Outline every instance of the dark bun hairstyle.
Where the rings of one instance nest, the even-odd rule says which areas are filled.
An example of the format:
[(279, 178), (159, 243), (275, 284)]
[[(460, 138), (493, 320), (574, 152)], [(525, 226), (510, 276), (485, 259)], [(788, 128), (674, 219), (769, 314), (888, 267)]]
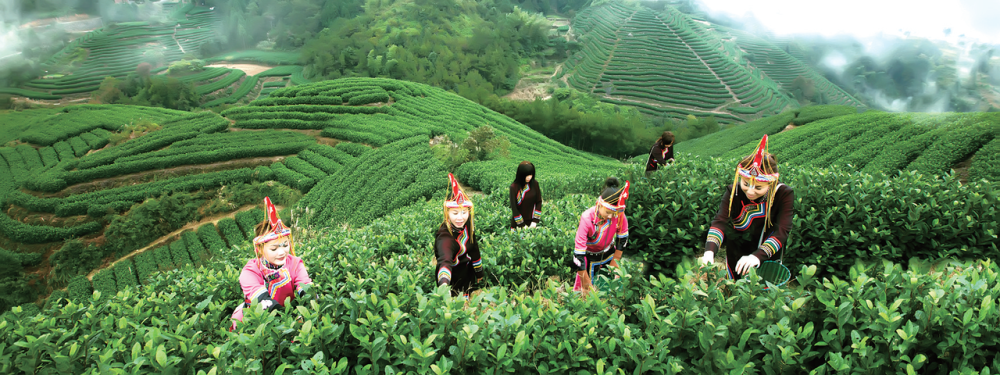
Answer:
[(661, 136), (658, 140), (661, 146), (672, 145), (675, 140), (674, 134), (670, 131), (664, 131)]
[(615, 177), (608, 177), (605, 182), (605, 186), (601, 194), (601, 198), (606, 201), (616, 199), (619, 192), (620, 184), (619, 180)]

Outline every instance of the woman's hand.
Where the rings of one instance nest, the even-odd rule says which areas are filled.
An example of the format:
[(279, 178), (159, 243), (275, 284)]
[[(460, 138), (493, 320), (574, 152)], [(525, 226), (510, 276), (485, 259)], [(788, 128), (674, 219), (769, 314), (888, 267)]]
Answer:
[(747, 255), (740, 258), (736, 266), (735, 272), (742, 275), (748, 273), (750, 268), (753, 267), (755, 268), (760, 266), (760, 260), (755, 256), (751, 255)]
[(703, 257), (699, 258), (700, 262), (704, 265), (712, 265), (714, 262), (714, 252), (710, 251), (706, 251), (703, 256)]
[(536, 227), (536, 223), (534, 222), (533, 221), (530, 225), (531, 228), (535, 228)]

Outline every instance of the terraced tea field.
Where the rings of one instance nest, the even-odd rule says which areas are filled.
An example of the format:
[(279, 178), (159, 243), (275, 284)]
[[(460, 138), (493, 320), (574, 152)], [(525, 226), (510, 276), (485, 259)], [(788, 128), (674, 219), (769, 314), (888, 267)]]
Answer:
[(30, 81), (24, 85), (25, 89), (42, 92), (57, 96), (71, 95), (88, 93), (96, 90), (105, 77), (123, 78), (135, 70), (138, 64), (148, 60), (153, 55), (162, 56), (162, 63), (179, 60), (187, 53), (197, 54), (199, 45), (214, 36), (213, 25), (219, 21), (219, 14), (205, 7), (186, 7), (186, 12), (180, 13), (177, 21), (160, 24), (153, 24), (146, 22), (138, 22), (114, 24), (89, 33), (73, 42), (42, 65), (55, 72), (66, 55), (74, 53), (79, 49), (85, 50), (87, 55), (82, 65), (70, 74), (54, 79), (38, 79)]
[[(30, 123), (29, 130), (19, 133), (17, 147), (0, 147), (4, 213), (0, 218), (0, 246), (11, 251), (42, 253), (59, 249), (66, 240), (77, 239), (99, 246), (94, 251), (111, 261), (142, 247), (156, 236), (124, 247), (112, 246), (117, 220), (126, 220), (147, 201), (188, 193), (201, 198), (192, 202), (200, 213), (226, 203), (229, 187), (250, 186), (283, 194), (293, 191), (306, 196), (295, 206), (302, 211), (310, 207), (310, 223), (323, 226), (343, 222), (362, 225), (413, 202), (430, 198), (445, 186), (443, 165), (430, 154), (429, 137), (446, 134), (458, 140), (475, 127), (489, 125), (511, 141), (511, 152), (534, 161), (541, 168), (549, 168), (555, 176), (618, 166), (615, 160), (580, 152), (552, 141), (514, 121), (446, 91), (424, 85), (385, 79), (343, 79), (275, 90), (271, 97), (223, 112), (226, 118), (209, 112), (192, 113), (144, 107), (88, 105), (41, 111), (37, 116), (17, 115)], [(149, 249), (129, 260), (146, 264), (159, 252), (172, 254), (160, 264), (203, 264), (211, 254), (214, 244), (197, 245), (190, 234), (180, 232), (163, 241), (165, 249)], [(498, 189), (508, 183), (509, 161), (469, 163), (458, 173), (478, 189)], [(222, 238), (230, 245), (241, 245), (250, 235), (252, 222), (241, 222), (238, 229), (222, 218), (217, 228), (208, 224), (196, 234), (200, 237)], [(108, 146), (108, 142), (127, 126), (144, 121), (158, 124), (161, 129)], [(300, 72), (294, 67), (283, 67), (259, 74), (263, 77), (290, 77)], [(109, 291), (108, 270), (92, 274), (94, 286)], [(222, 69), (209, 71), (204, 74), (234, 74)], [(356, 197), (358, 183), (369, 193)], [(62, 267), (43, 260), (39, 267)], [(194, 220), (206, 219), (209, 214), (196, 214)], [(163, 233), (180, 228), (181, 223)]]
[(775, 82), (736, 63), (703, 24), (668, 6), (664, 12), (656, 12), (644, 7), (630, 8), (615, 3), (593, 8), (589, 8), (575, 19), (574, 27), (584, 34), (584, 49), (570, 58), (566, 65), (569, 83), (575, 88), (600, 95), (602, 101), (635, 106), (649, 115), (683, 118), (690, 114), (700, 117), (713, 116), (721, 123), (739, 123), (778, 113), (795, 105), (789, 98), (781, 94)]
[[(942, 114), (866, 112), (858, 114), (850, 107), (814, 106), (801, 109), (801, 113), (786, 113), (750, 123), (701, 138), (678, 144), (676, 151), (704, 157), (736, 158), (749, 154), (759, 141), (761, 134), (772, 134), (770, 146), (782, 165), (825, 167), (836, 166), (873, 173), (895, 173), (900, 170), (917, 172), (932, 176), (944, 175), (954, 169), (959, 169), (963, 177), (972, 180), (1000, 181), (1000, 169), (996, 168), (997, 151), (1000, 146), (1000, 115), (993, 113), (946, 113)], [(794, 129), (783, 131), (788, 125), (800, 125)]]

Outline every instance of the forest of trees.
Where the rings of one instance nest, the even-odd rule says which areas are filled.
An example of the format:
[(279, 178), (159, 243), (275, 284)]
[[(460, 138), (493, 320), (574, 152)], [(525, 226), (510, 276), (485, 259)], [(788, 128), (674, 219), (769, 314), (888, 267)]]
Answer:
[(191, 110), (199, 107), (201, 97), (195, 92), (193, 83), (184, 83), (176, 78), (159, 75), (150, 75), (151, 66), (147, 63), (141, 63), (135, 72), (130, 74), (124, 79), (120, 80), (113, 77), (107, 77), (101, 84), (100, 88), (91, 95), (93, 104), (126, 104), (161, 107), (180, 110)]

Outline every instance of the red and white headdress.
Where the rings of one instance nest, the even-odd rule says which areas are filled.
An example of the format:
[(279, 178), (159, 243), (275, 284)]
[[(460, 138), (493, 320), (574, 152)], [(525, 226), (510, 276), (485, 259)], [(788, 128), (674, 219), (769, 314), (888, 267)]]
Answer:
[(629, 188), (630, 184), (627, 180), (621, 189), (620, 189), (611, 197), (606, 201), (599, 195), (597, 199), (597, 204), (603, 206), (608, 209), (619, 213), (624, 211), (626, 206), (626, 202), (629, 196)]
[(748, 168), (744, 168), (743, 166), (738, 164), (737, 169), (738, 173), (740, 176), (753, 179), (758, 182), (767, 183), (777, 182), (780, 174), (776, 171), (765, 171), (765, 168), (763, 167), (764, 157), (769, 154), (767, 151), (767, 144), (768, 136), (765, 134), (762, 138), (752, 159), (751, 164)]
[(271, 230), (261, 235), (254, 238), (253, 242), (255, 246), (260, 245), (279, 238), (290, 236), (291, 232), (290, 228), (285, 227), (277, 214), (277, 212), (269, 197), (265, 197), (264, 202), (265, 203), (266, 217), (270, 225)]
[(470, 208), (474, 207), (472, 202), (460, 187), (457, 181), (451, 173), (448, 174), (451, 190), (451, 199), (446, 198), (444, 205), (445, 208)]
[(765, 218), (767, 225), (771, 225), (771, 220), (770, 213), (778, 186), (779, 174), (775, 165), (773, 169), (765, 164), (765, 158), (771, 155), (767, 150), (767, 143), (768, 137), (765, 133), (750, 161), (750, 165), (746, 168), (742, 165), (745, 158), (738, 163), (736, 173), (734, 177), (732, 190), (729, 203), (731, 208), (738, 189), (740, 189), (740, 178), (747, 178), (757, 182), (769, 184), (770, 188), (767, 193), (766, 200), (766, 209)]

